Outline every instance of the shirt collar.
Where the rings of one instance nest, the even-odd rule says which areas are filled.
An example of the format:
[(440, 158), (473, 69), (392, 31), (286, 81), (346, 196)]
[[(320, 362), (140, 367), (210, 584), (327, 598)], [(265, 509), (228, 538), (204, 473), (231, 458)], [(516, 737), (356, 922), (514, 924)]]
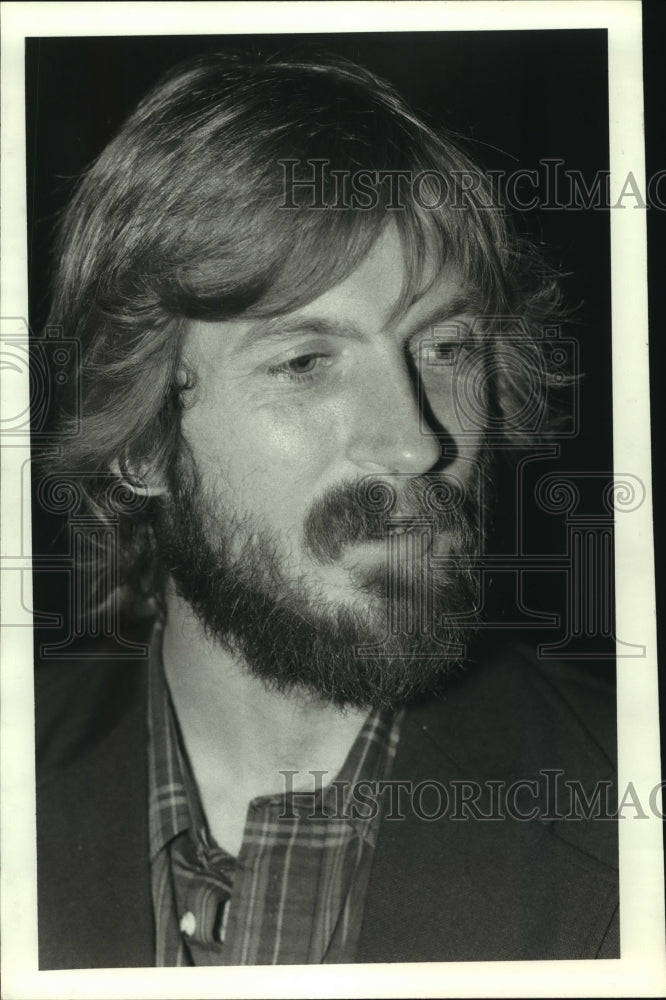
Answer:
[[(196, 840), (210, 841), (200, 796), (183, 744), (163, 668), (162, 655), (163, 622), (158, 621), (155, 625), (151, 641), (149, 658), (148, 743), (149, 773), (149, 831), (151, 860), (171, 840), (188, 830), (193, 832)], [(333, 798), (334, 790), (325, 785), (323, 791), (324, 807), (326, 811), (343, 805), (344, 813), (350, 816), (347, 821), (359, 837), (373, 840), (376, 814), (354, 814), (359, 811), (351, 809), (354, 787), (359, 781), (378, 782), (388, 777), (396, 750), (405, 709), (395, 713), (389, 710), (374, 710), (370, 712), (348, 754), (344, 764), (335, 781), (344, 785), (342, 801)], [(283, 809), (287, 795), (261, 797), (261, 801), (273, 803)]]
[(154, 627), (149, 656), (148, 731), (149, 797), (149, 832), (151, 861), (170, 840), (194, 826), (191, 805), (192, 796), (188, 792), (186, 777), (186, 762), (179, 736), (176, 718), (162, 666), (162, 646), (163, 624), (159, 621)]

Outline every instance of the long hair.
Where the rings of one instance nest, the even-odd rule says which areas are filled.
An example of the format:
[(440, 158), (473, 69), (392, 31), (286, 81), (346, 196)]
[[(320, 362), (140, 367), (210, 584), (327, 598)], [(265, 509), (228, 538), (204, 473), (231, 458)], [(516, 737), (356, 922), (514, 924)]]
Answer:
[[(543, 431), (545, 424), (527, 429), (509, 420), (528, 398), (548, 390), (537, 337), (540, 326), (558, 304), (556, 285), (536, 254), (520, 245), (482, 172), (451, 136), (429, 129), (388, 84), (367, 70), (340, 59), (270, 61), (224, 54), (203, 56), (174, 70), (145, 98), (82, 179), (60, 225), (50, 323), (81, 342), (81, 364), (72, 381), (74, 391), (63, 407), (63, 471), (81, 476), (88, 507), (102, 519), (110, 513), (110, 489), (120, 477), (131, 482), (140, 468), (169, 469), (177, 454), (184, 387), (175, 379), (187, 320), (218, 321), (288, 313), (341, 281), (358, 266), (390, 218), (396, 223), (406, 253), (406, 299), (421, 282), (427, 253), (455, 265), (463, 281), (481, 293), (486, 314), (503, 320), (484, 324), (484, 335), (492, 360), (494, 419), (511, 446)], [(121, 520), (125, 579), (142, 575), (152, 559), (149, 509)], [(362, 172), (386, 178), (421, 176), (420, 198), (405, 184), (398, 205), (390, 183), (379, 184), (377, 197), (362, 206), (340, 203), (338, 179)], [(307, 180), (322, 162), (320, 199), (325, 207), (313, 207), (309, 186), (295, 183), (285, 198), (286, 179)], [(75, 417), (81, 420), (81, 434), (66, 434)], [(521, 363), (511, 362), (518, 337)]]

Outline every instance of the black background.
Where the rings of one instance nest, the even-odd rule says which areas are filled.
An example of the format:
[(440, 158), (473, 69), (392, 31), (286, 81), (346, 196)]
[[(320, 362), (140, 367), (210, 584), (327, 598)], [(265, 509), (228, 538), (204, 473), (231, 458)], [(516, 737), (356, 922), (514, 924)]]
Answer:
[[(563, 170), (580, 170), (590, 183), (596, 172), (608, 169), (608, 112), (606, 31), (556, 31), (397, 33), (279, 36), (204, 36), (28, 39), (26, 47), (30, 323), (38, 337), (48, 310), (51, 238), (57, 215), (66, 205), (78, 174), (97, 156), (144, 93), (175, 63), (199, 52), (228, 48), (272, 54), (314, 48), (341, 54), (359, 62), (391, 81), (428, 123), (446, 127), (466, 140), (469, 151), (487, 168), (511, 172), (519, 168), (536, 168), (543, 158), (564, 159)], [(534, 210), (522, 213), (516, 220), (519, 230), (541, 245), (549, 260), (564, 272), (563, 285), (567, 304), (576, 308), (576, 324), (564, 332), (579, 341), (582, 373), (580, 435), (562, 443), (562, 458), (552, 469), (612, 470), (611, 356), (609, 211), (605, 210)], [(36, 507), (33, 519), (33, 552), (47, 553), (64, 544), (62, 524)], [(556, 573), (550, 580), (541, 573), (530, 590), (530, 606), (556, 612), (564, 597)], [(55, 574), (35, 574), (35, 608), (40, 611), (55, 608), (64, 599)], [(564, 537), (556, 518), (548, 526), (534, 514), (539, 549), (562, 552)]]

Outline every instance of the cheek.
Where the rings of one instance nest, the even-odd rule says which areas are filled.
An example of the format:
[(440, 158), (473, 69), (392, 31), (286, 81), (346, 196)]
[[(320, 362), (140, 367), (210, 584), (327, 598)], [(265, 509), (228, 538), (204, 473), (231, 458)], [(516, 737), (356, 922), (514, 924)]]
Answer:
[(304, 521), (331, 465), (331, 457), (322, 438), (322, 428), (308, 419), (276, 419), (274, 414), (261, 413), (250, 425), (240, 424), (234, 437), (228, 470), (230, 483), (234, 485), (235, 505), (250, 514), (256, 526), (260, 526), (273, 537), (281, 537), (288, 547), (283, 554), (298, 552)]
[(235, 415), (222, 415), (218, 407), (217, 416), (204, 415), (203, 410), (194, 409), (185, 415), (183, 422), (183, 434), (193, 452), (201, 475), (224, 486), (226, 491), (249, 510), (259, 508), (276, 512), (280, 516), (280, 504), (284, 513), (307, 506), (317, 492), (318, 484), (333, 461), (337, 437), (336, 420), (305, 407), (291, 407), (288, 413), (281, 407), (265, 406), (254, 409), (238, 406)]
[(322, 412), (314, 407), (293, 405), (289, 407), (265, 407), (255, 412), (251, 419), (239, 420), (233, 445), (236, 455), (250, 461), (253, 455), (257, 462), (275, 469), (300, 469), (305, 476), (308, 469), (314, 475), (329, 462), (337, 441), (336, 422), (331, 419), (331, 414)]

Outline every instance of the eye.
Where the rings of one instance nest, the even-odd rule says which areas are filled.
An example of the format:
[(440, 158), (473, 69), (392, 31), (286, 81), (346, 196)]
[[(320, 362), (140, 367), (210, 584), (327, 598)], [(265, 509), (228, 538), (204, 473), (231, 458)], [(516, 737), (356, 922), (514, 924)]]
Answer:
[(330, 356), (317, 352), (313, 352), (294, 357), (272, 366), (268, 370), (270, 375), (278, 379), (293, 381), (304, 380), (315, 375), (320, 368), (327, 367), (331, 362)]
[(304, 374), (308, 372), (313, 371), (317, 363), (319, 356), (314, 354), (300, 356), (285, 363), (285, 369), (294, 374)]
[(464, 345), (458, 342), (453, 342), (449, 340), (427, 340), (421, 342), (419, 349), (421, 364), (427, 367), (436, 366), (443, 368), (450, 368), (454, 367), (460, 355)]
[(429, 343), (425, 349), (425, 359), (428, 364), (446, 365), (450, 366), (454, 364), (460, 349), (460, 345), (444, 341)]

